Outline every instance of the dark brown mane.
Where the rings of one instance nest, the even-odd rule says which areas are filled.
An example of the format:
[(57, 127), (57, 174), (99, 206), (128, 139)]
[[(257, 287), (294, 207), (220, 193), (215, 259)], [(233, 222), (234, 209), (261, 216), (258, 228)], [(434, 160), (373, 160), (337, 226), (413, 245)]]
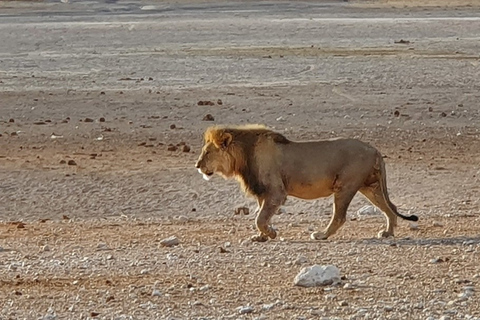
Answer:
[(265, 185), (259, 180), (260, 172), (255, 157), (255, 148), (260, 139), (269, 139), (277, 144), (286, 144), (291, 143), (286, 137), (263, 126), (255, 125), (223, 127), (218, 126), (209, 128), (205, 133), (205, 142), (212, 141), (216, 144), (220, 145), (219, 141), (227, 134), (232, 135), (232, 141), (227, 150), (233, 160), (234, 171), (242, 185), (245, 192), (257, 197), (264, 195), (267, 190)]

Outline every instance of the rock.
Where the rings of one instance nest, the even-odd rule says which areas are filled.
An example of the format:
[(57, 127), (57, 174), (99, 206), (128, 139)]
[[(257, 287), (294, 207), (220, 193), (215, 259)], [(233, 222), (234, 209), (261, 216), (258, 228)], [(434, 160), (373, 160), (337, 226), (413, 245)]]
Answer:
[(431, 264), (436, 264), (444, 262), (444, 260), (442, 258), (438, 257), (434, 258), (429, 261)]
[(86, 118), (85, 117), (84, 122), (89, 123), (93, 122), (95, 121), (91, 118)]
[(177, 151), (178, 149), (178, 147), (174, 145), (169, 145), (167, 148), (168, 151)]
[(181, 243), (180, 242), (178, 238), (174, 236), (172, 236), (167, 238), (166, 238), (160, 241), (160, 244), (165, 247), (172, 247), (177, 245)]
[(190, 152), (191, 148), (189, 146), (185, 145), (183, 145), (182, 149), (182, 153), (183, 152), (187, 153)]
[(223, 101), (220, 99), (218, 99), (217, 102), (218, 105), (223, 105)]
[(364, 206), (357, 211), (357, 215), (360, 216), (364, 216), (375, 215), (380, 213), (378, 209), (375, 206), (367, 205), (365, 206)]
[(341, 280), (340, 276), (340, 272), (338, 268), (332, 265), (327, 265), (323, 266), (319, 265), (314, 265), (314, 266), (303, 268), (297, 275), (294, 280), (294, 285), (304, 287), (324, 286), (339, 283)]
[(308, 259), (304, 256), (301, 256), (297, 257), (297, 258), (294, 263), (297, 265), (301, 265), (307, 263), (308, 261)]
[(66, 163), (71, 166), (76, 166), (77, 165), (75, 161), (74, 160), (70, 160)]
[(391, 306), (384, 306), (384, 311), (389, 312), (393, 311), (395, 309)]
[(254, 310), (255, 309), (251, 306), (240, 306), (242, 307), (238, 307), (237, 309), (240, 314), (249, 314), (253, 312)]
[(102, 242), (103, 243), (99, 243), (97, 246), (97, 250), (109, 250), (109, 248), (107, 244)]
[(176, 125), (175, 124), (171, 124), (170, 126), (170, 130), (171, 128), (172, 130), (176, 128)]
[(418, 223), (414, 222), (411, 222), (409, 225), (410, 230), (418, 230), (419, 228), (419, 227)]
[(206, 114), (203, 118), (202, 120), (205, 121), (213, 121), (215, 120), (213, 116), (214, 115), (208, 114)]
[(436, 227), (443, 227), (444, 225), (440, 222), (435, 221), (434, 223), (433, 221), (433, 226)]
[(106, 121), (104, 117), (100, 117), (102, 118), (99, 118), (99, 122), (105, 122)]
[(96, 317), (101, 314), (98, 312), (93, 312), (93, 310), (90, 314), (91, 317)]
[(348, 302), (344, 300), (342, 301), (340, 301), (339, 304), (340, 306), (345, 307), (343, 306), (348, 306)]
[(10, 123), (14, 123), (16, 121), (12, 118), (10, 118), (8, 122)]
[(44, 245), (46, 246), (43, 246), (41, 250), (43, 251), (41, 252), (46, 252), (51, 251), (50, 247), (48, 245)]

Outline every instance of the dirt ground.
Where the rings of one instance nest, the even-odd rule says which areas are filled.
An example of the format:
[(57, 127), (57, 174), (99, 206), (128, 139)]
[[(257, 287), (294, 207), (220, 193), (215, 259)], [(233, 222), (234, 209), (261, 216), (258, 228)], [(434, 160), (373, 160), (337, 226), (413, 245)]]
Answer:
[[(480, 319), (480, 306), (476, 291), (479, 282), (480, 228), (480, 105), (480, 11), (470, 2), (429, 1), (427, 7), (418, 7), (407, 1), (303, 2), (100, 2), (72, 1), (68, 2), (0, 2), (0, 249), (0, 319)], [(243, 195), (235, 182), (217, 177), (206, 183), (193, 167), (202, 143), (202, 131), (212, 124), (263, 123), (296, 140), (354, 137), (375, 145), (385, 156), (390, 196), (401, 212), (420, 216), (418, 225), (399, 220), (395, 239), (375, 239), (385, 222), (382, 215), (364, 216), (355, 212), (369, 203), (358, 195), (351, 204), (348, 223), (328, 241), (310, 241), (310, 233), (326, 226), (331, 213), (332, 199), (309, 201), (288, 199), (283, 212), (272, 219), (280, 237), (266, 243), (252, 243), (249, 239), (255, 232), (252, 215), (233, 215), (236, 208), (246, 206), (253, 212), (255, 203)], [(294, 287), (293, 278), (302, 268), (314, 264), (338, 266), (343, 277), (341, 285), (312, 288)], [(175, 235), (181, 243), (174, 247), (162, 247), (160, 240)]]

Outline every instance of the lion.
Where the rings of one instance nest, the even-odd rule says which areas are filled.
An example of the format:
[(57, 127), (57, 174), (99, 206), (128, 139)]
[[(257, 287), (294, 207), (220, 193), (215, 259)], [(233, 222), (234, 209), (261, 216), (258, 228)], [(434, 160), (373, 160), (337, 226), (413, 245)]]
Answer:
[(309, 200), (326, 197), (334, 195), (333, 215), (325, 230), (313, 232), (310, 237), (315, 240), (324, 240), (330, 237), (345, 223), (347, 210), (352, 200), (358, 191), (383, 212), (387, 221), (386, 229), (379, 232), (377, 237), (394, 237), (394, 228), (397, 224), (397, 216), (409, 221), (418, 221), (418, 217), (414, 215), (406, 216), (399, 213), (395, 205), (390, 201), (387, 189), (385, 163), (380, 152), (368, 144), (356, 139), (341, 139), (299, 142), (294, 142), (262, 125), (247, 125), (245, 126), (215, 126), (207, 128), (204, 134), (204, 145), (195, 166), (207, 181), (215, 172), (226, 179), (233, 178), (238, 180), (246, 194), (254, 197), (258, 204), (255, 221), (259, 234), (251, 237), (252, 241), (262, 242), (276, 238), (277, 232), (270, 224), (271, 218), (284, 203), (288, 196)]

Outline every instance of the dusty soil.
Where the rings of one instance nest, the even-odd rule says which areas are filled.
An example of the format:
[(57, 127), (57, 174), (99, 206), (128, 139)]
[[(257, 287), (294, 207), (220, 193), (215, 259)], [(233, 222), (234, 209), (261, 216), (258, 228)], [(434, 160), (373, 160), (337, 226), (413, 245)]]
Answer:
[[(301, 2), (188, 3), (180, 1), (171, 3), (119, 2), (75, 2), (3, 2), (0, 18), (0, 278), (0, 319), (476, 319), (480, 318), (476, 287), (479, 280), (480, 107), (479, 50), (480, 11), (471, 7), (395, 8), (380, 5), (371, 9), (340, 1), (325, 3)], [(266, 243), (252, 243), (248, 238), (255, 233), (252, 215), (234, 215), (235, 208), (246, 206), (254, 210), (253, 200), (244, 197), (236, 183), (218, 178), (206, 183), (193, 166), (201, 148), (201, 132), (211, 124), (264, 123), (293, 139), (322, 139), (340, 136), (359, 138), (376, 146), (385, 155), (391, 199), (402, 212), (420, 216), (418, 227), (400, 220), (395, 239), (376, 240), (375, 236), (384, 224), (383, 216), (359, 216), (354, 213), (368, 202), (359, 196), (352, 202), (349, 222), (329, 241), (311, 241), (308, 234), (327, 225), (331, 210), (331, 198), (312, 201), (288, 200), (284, 213), (273, 218), (280, 238)], [(314, 264), (338, 265), (344, 278), (341, 285), (307, 289), (293, 286), (293, 279), (302, 267)], [(174, 234), (181, 244), (171, 248), (162, 247), (159, 241)], [(199, 101), (211, 101), (214, 105), (199, 105)], [(202, 120), (209, 113), (214, 121)], [(296, 264), (299, 257), (308, 262)]]

